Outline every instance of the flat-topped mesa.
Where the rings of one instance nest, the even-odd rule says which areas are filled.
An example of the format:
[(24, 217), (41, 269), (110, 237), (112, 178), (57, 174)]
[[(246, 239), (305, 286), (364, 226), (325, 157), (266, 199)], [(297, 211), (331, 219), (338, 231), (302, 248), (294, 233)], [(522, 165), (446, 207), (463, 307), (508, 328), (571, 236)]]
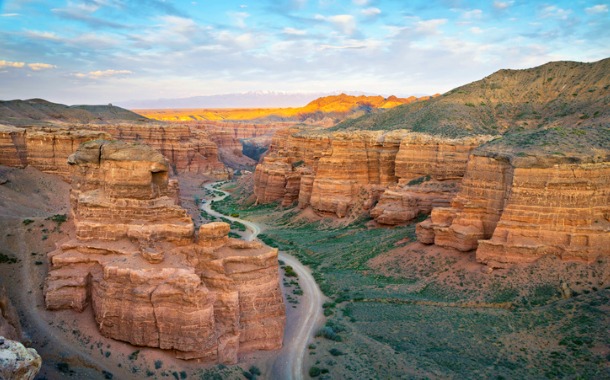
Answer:
[(217, 179), (226, 179), (230, 178), (230, 172), (219, 159), (218, 146), (210, 138), (206, 132), (187, 125), (175, 124), (156, 124), (148, 123), (145, 124), (89, 125), (85, 128), (105, 131), (113, 137), (124, 141), (144, 143), (156, 149), (165, 156), (176, 173), (186, 173), (205, 174)]
[(30, 165), (44, 172), (58, 175), (67, 182), (70, 178), (70, 171), (66, 158), (76, 150), (81, 143), (92, 140), (110, 138), (109, 134), (101, 131), (79, 130), (67, 128), (37, 127), (26, 128), (0, 125), (0, 165), (23, 167)]
[(470, 158), (461, 191), (454, 199), (450, 208), (439, 208), (432, 210), (431, 218), (417, 225), (418, 239), (424, 243), (456, 248), (462, 251), (476, 250), (476, 257), (479, 262), (494, 265), (505, 263), (532, 262), (547, 254), (556, 255), (563, 259), (590, 262), (600, 255), (610, 256), (610, 163), (603, 154), (594, 159), (547, 155), (507, 154), (487, 148), (476, 151)]
[(46, 307), (53, 310), (62, 309), (84, 310), (91, 304), (97, 325), (104, 336), (138, 345), (173, 350), (179, 358), (236, 364), (239, 354), (258, 349), (278, 349), (282, 345), (285, 311), (279, 280), (278, 251), (259, 242), (248, 242), (228, 238), (230, 227), (225, 223), (213, 223), (201, 226), (196, 235), (192, 220), (178, 202), (176, 181), (169, 177), (170, 169), (166, 160), (160, 153), (144, 145), (99, 140), (83, 144), (70, 158), (74, 173), (72, 196), (72, 212), (77, 233), (76, 239), (64, 243), (49, 255), (51, 265), (44, 289)]
[(395, 162), (395, 173), (398, 183), (390, 186), (381, 196), (378, 203), (371, 211), (371, 216), (379, 223), (391, 225), (408, 222), (421, 214), (429, 214), (434, 207), (444, 207), (449, 206), (450, 202), (460, 189), (461, 180), (465, 172), (469, 154), (475, 148), (492, 139), (492, 136), (477, 136), (461, 138), (446, 138), (419, 133), (409, 133), (401, 141), (399, 150)]

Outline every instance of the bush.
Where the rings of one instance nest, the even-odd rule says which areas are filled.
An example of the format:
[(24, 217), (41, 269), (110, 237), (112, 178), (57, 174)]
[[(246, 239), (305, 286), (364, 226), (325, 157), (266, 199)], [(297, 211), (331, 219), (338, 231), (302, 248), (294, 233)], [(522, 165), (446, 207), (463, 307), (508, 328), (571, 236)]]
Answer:
[(251, 366), (249, 370), (250, 373), (254, 375), (259, 376), (261, 375), (261, 372), (259, 368), (255, 366)]
[(33, 220), (29, 219), (24, 219), (22, 223), (27, 226), (28, 225), (34, 222)]
[(133, 352), (128, 356), (129, 360), (133, 361), (138, 359), (138, 356), (140, 352), (140, 350), (138, 350)]
[(16, 258), (8, 256), (3, 253), (0, 253), (0, 263), (6, 263), (10, 264), (17, 263), (18, 260)]
[(288, 265), (284, 268), (285, 270), (285, 275), (288, 277), (298, 277), (297, 273), (295, 272), (293, 267)]
[(320, 329), (316, 335), (316, 337), (320, 337), (320, 336), (333, 341), (340, 342), (342, 341), (342, 339), (332, 327), (328, 326), (325, 326), (321, 329)]
[(154, 363), (155, 369), (157, 369), (157, 370), (162, 368), (163, 364), (164, 363), (160, 360), (156, 360)]
[(329, 352), (332, 356), (340, 356), (345, 354), (340, 350), (336, 348), (332, 348)]
[(309, 370), (309, 376), (313, 378), (320, 376), (321, 372), (321, 369), (315, 366), (312, 366)]

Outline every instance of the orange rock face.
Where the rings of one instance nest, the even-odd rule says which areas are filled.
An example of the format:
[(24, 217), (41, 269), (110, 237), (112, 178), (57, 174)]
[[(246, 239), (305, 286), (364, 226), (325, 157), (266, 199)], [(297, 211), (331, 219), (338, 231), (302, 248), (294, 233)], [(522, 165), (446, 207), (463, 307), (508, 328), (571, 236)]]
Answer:
[(610, 191), (607, 186), (610, 176), (610, 165), (606, 162), (574, 164), (544, 159), (539, 162), (490, 154), (483, 152), (471, 156), (461, 190), (452, 202), (451, 207), (434, 209), (430, 218), (417, 226), (418, 239), (424, 243), (456, 248), (462, 251), (476, 250), (477, 260), (484, 263), (500, 263), (531, 262), (547, 254), (552, 254), (570, 260), (593, 261), (598, 255), (610, 255)]
[(175, 124), (125, 124), (123, 125), (94, 125), (86, 127), (106, 132), (116, 139), (147, 144), (162, 153), (169, 161), (175, 172), (180, 173), (192, 173), (208, 175), (218, 179), (225, 179), (229, 178), (229, 172), (219, 158), (218, 146), (212, 141), (206, 133), (193, 129), (187, 125)]
[(369, 210), (379, 200), (376, 207), (371, 210), (371, 215), (384, 224), (402, 223), (412, 219), (420, 213), (429, 213), (432, 207), (447, 205), (459, 189), (459, 181), (464, 174), (469, 153), (472, 149), (489, 140), (490, 136), (458, 139), (446, 139), (400, 130), (390, 132), (372, 131), (333, 133), (300, 133), (296, 130), (282, 130), (277, 132), (268, 154), (256, 168), (255, 177), (255, 192), (258, 202), (267, 203), (279, 200), (284, 207), (298, 201), (299, 207), (303, 208), (309, 205), (318, 212), (335, 214), (340, 217), (348, 215), (352, 210), (357, 213)]
[(229, 226), (225, 223), (204, 224), (195, 235), (193, 222), (177, 203), (177, 183), (168, 177), (169, 165), (162, 155), (146, 146), (117, 142), (95, 141), (83, 145), (69, 160), (74, 168), (72, 210), (78, 238), (64, 243), (49, 255), (51, 266), (45, 285), (45, 302), (48, 309), (70, 309), (82, 311), (91, 305), (101, 334), (136, 345), (173, 350), (179, 358), (235, 364), (239, 353), (261, 349), (278, 349), (282, 343), (285, 312), (279, 281), (277, 251), (258, 242), (247, 242), (228, 238)]
[(429, 214), (433, 207), (441, 207), (448, 206), (460, 187), (461, 180), (465, 172), (469, 153), (478, 146), (491, 139), (491, 136), (485, 136), (456, 139), (441, 138), (418, 133), (411, 133), (402, 139), (395, 163), (395, 174), (398, 180), (398, 184), (390, 187), (382, 194), (378, 203), (371, 212), (371, 216), (379, 223), (393, 225), (409, 221), (421, 214)]
[(254, 192), (259, 203), (267, 203), (279, 201), (286, 206), (298, 201), (305, 202), (305, 198), (301, 198), (301, 186), (308, 186), (301, 181), (301, 177), (308, 175), (316, 171), (319, 159), (330, 150), (330, 139), (328, 135), (300, 133), (297, 129), (284, 129), (278, 131), (274, 136), (268, 152), (256, 169), (254, 176), (255, 185)]
[(68, 156), (74, 152), (82, 142), (98, 139), (109, 138), (107, 133), (87, 130), (79, 130), (67, 128), (59, 128), (41, 127), (21, 128), (9, 126), (0, 126), (0, 164), (9, 166), (22, 167), (30, 165), (44, 172), (58, 175), (68, 181), (70, 177), (70, 171), (67, 162)]

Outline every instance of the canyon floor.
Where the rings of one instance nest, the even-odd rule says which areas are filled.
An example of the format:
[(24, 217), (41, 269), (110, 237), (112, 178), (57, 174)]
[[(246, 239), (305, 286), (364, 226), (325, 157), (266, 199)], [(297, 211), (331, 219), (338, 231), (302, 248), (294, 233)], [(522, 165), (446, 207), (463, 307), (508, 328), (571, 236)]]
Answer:
[[(232, 181), (223, 186), (234, 195), (211, 205), (217, 212), (254, 222), (262, 231), (259, 238), (310, 267), (314, 278), (327, 298), (322, 307), (326, 319), (315, 327), (313, 340), (309, 331), (303, 336), (297, 331), (302, 319), (310, 315), (312, 289), (301, 282), (305, 276), (295, 262), (284, 256), (282, 280), (287, 308), (287, 328), (284, 349), (279, 352), (260, 352), (243, 356), (238, 366), (214, 366), (179, 360), (160, 350), (136, 347), (102, 337), (91, 314), (68, 311), (49, 312), (44, 307), (42, 290), (48, 265), (46, 255), (57, 243), (73, 233), (71, 223), (62, 217), (68, 212), (69, 185), (55, 177), (35, 170), (0, 167), (0, 224), (1, 280), (20, 316), (25, 343), (38, 351), (44, 359), (40, 379), (86, 378), (99, 379), (162, 378), (243, 379), (245, 373), (261, 373), (260, 378), (277, 378), (295, 363), (282, 364), (281, 357), (305, 344), (304, 373), (321, 379), (402, 378), (610, 378), (610, 261), (601, 258), (590, 264), (560, 261), (548, 256), (533, 264), (512, 266), (487, 272), (486, 267), (476, 262), (472, 254), (415, 243), (415, 224), (382, 227), (367, 219), (340, 222), (295, 208), (282, 208), (275, 204), (254, 206), (245, 201), (249, 193)], [(205, 198), (207, 203), (220, 192), (216, 189), (204, 190), (202, 178), (184, 176), (180, 178), (182, 203), (199, 224), (219, 218), (198, 209), (198, 203)], [(233, 234), (248, 237), (248, 229), (241, 223), (232, 222)]]
[(467, 253), (416, 243), (415, 223), (385, 228), (368, 219), (342, 221), (293, 207), (282, 208), (276, 204), (254, 205), (248, 202), (249, 190), (242, 188), (247, 179), (240, 179), (240, 186), (230, 182), (224, 188), (235, 195), (213, 205), (215, 210), (262, 224), (266, 227), (258, 238), (291, 254), (310, 267), (319, 286), (329, 300), (323, 306), (326, 322), (309, 346), (309, 356), (305, 363), (306, 371), (320, 379), (407, 378), (610, 378), (610, 266), (608, 258), (600, 258), (590, 264), (562, 261), (549, 255), (531, 264), (510, 265), (493, 270), (475, 261), (474, 252)]

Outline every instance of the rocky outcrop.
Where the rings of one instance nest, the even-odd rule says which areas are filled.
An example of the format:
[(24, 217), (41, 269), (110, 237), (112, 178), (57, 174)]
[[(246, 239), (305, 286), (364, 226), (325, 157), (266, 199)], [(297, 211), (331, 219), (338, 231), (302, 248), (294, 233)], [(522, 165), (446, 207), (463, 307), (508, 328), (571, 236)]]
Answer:
[[(314, 210), (343, 217), (353, 210), (355, 214), (369, 210), (379, 223), (390, 224), (402, 223), (414, 218), (421, 213), (428, 214), (433, 207), (447, 205), (459, 189), (459, 182), (464, 174), (469, 152), (493, 137), (487, 136), (454, 139), (437, 137), (401, 130), (389, 132), (377, 131), (352, 132), (348, 133), (300, 132), (294, 129), (278, 131), (267, 155), (257, 167), (255, 174), (255, 193), (259, 203), (279, 201), (285, 207), (297, 201), (301, 209), (310, 205)], [(377, 207), (370, 209), (378, 201)]]
[(113, 138), (125, 141), (142, 143), (150, 146), (162, 153), (169, 161), (175, 173), (190, 173), (207, 175), (217, 179), (229, 179), (230, 173), (219, 159), (218, 146), (211, 140), (208, 134), (184, 124), (164, 124), (148, 123), (144, 124), (91, 125), (86, 127), (109, 133)]
[(227, 179), (231, 174), (219, 159), (218, 147), (205, 132), (196, 131), (192, 132), (188, 126), (151, 124), (89, 124), (84, 126), (56, 127), (32, 127), (22, 128), (0, 125), (0, 165), (23, 167), (30, 165), (46, 173), (56, 174), (69, 181), (70, 173), (67, 162), (68, 156), (75, 152), (81, 143), (93, 140), (115, 138), (120, 140), (144, 143), (152, 146), (168, 158), (174, 172), (203, 174), (218, 179)]
[[(305, 132), (301, 133), (299, 129), (292, 128), (280, 130), (275, 134), (268, 152), (256, 169), (254, 177), (254, 191), (258, 203), (267, 203), (279, 201), (285, 206), (290, 205), (297, 201), (309, 204), (309, 198), (305, 199), (301, 194), (301, 186), (312, 186), (312, 182), (302, 182), (301, 178), (314, 173), (317, 169), (319, 159), (329, 152), (331, 138), (326, 134), (309, 133)], [(306, 193), (311, 194), (311, 189)]]
[(83, 311), (91, 304), (100, 331), (104, 336), (138, 345), (173, 350), (178, 358), (227, 363), (236, 363), (239, 354), (258, 349), (276, 349), (281, 347), (285, 320), (284, 304), (279, 284), (277, 250), (256, 242), (247, 242), (228, 238), (229, 226), (225, 223), (213, 223), (201, 226), (196, 235), (192, 221), (177, 202), (177, 183), (169, 177), (170, 166), (161, 154), (144, 145), (134, 145), (122, 142), (95, 141), (84, 145), (69, 159), (74, 168), (72, 211), (77, 232), (76, 239), (65, 242), (49, 255), (51, 266), (45, 285), (45, 300), (47, 308)]
[(20, 324), (18, 314), (7, 296), (4, 288), (0, 286), (0, 379), (12, 379), (19, 380), (26, 379), (30, 380), (35, 378), (41, 367), (42, 361), (36, 350), (32, 348), (27, 348), (17, 340), (22, 340)]
[(378, 223), (392, 225), (408, 222), (421, 214), (429, 214), (433, 207), (439, 207), (448, 206), (460, 187), (461, 180), (465, 172), (469, 154), (475, 148), (492, 139), (489, 135), (455, 139), (445, 138), (418, 133), (410, 133), (401, 140), (400, 147), (395, 162), (395, 173), (398, 183), (389, 187), (381, 196), (378, 203), (371, 211), (371, 215)]
[(35, 349), (25, 347), (19, 342), (7, 339), (0, 335), (0, 379), (13, 380), (33, 380), (39, 372), (42, 365), (42, 360)]
[(320, 158), (315, 178), (313, 182), (310, 203), (313, 209), (320, 212), (335, 214), (339, 217), (345, 217), (352, 208), (362, 207), (365, 211), (370, 209), (379, 196), (388, 185), (397, 181), (395, 174), (395, 160), (400, 146), (400, 142), (406, 133), (405, 131), (397, 131), (386, 133), (379, 131), (373, 132), (343, 133), (333, 133), (331, 151), (330, 155)]
[(70, 173), (67, 161), (68, 156), (74, 152), (82, 142), (110, 137), (107, 133), (87, 130), (80, 130), (69, 128), (33, 127), (29, 128), (22, 128), (0, 125), (0, 165), (23, 167), (30, 165), (44, 172), (58, 175), (64, 179), (69, 181)]
[(424, 243), (454, 248), (464, 251), (476, 250), (477, 260), (484, 263), (501, 263), (530, 262), (548, 254), (556, 255), (564, 259), (590, 262), (600, 255), (610, 255), (610, 191), (607, 186), (610, 178), (610, 165), (606, 162), (593, 161), (572, 163), (573, 159), (558, 156), (524, 157), (503, 154), (488, 150), (481, 150), (471, 156), (461, 190), (452, 202), (451, 207), (434, 209), (430, 218), (417, 226), (418, 239)]

